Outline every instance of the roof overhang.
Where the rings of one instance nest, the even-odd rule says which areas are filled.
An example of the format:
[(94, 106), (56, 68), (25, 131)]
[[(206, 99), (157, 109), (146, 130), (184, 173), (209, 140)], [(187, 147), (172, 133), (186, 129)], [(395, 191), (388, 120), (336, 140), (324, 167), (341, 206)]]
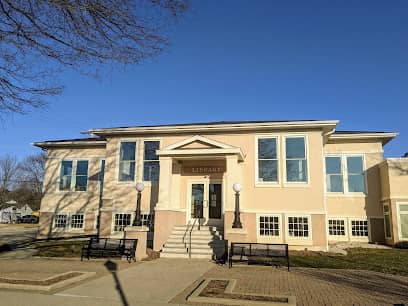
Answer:
[(43, 149), (54, 148), (78, 147), (105, 147), (106, 145), (106, 141), (104, 140), (88, 140), (86, 141), (55, 141), (35, 142), (31, 144), (38, 147), (39, 147)]
[(366, 133), (334, 133), (329, 135), (329, 141), (362, 141), (373, 141), (377, 140), (381, 141), (383, 145), (387, 144), (390, 141), (397, 136), (398, 136), (398, 133), (372, 133), (368, 132)]
[(223, 132), (246, 131), (255, 131), (276, 130), (283, 129), (287, 130), (300, 129), (321, 129), (325, 133), (334, 129), (339, 121), (337, 120), (318, 120), (312, 121), (281, 121), (259, 122), (226, 123), (198, 124), (174, 125), (153, 126), (137, 127), (106, 128), (98, 129), (92, 129), (85, 133), (102, 136), (103, 135), (110, 135), (119, 134), (123, 135), (130, 134), (147, 134), (158, 133), (162, 134), (181, 133), (192, 133), (196, 132), (200, 133)]

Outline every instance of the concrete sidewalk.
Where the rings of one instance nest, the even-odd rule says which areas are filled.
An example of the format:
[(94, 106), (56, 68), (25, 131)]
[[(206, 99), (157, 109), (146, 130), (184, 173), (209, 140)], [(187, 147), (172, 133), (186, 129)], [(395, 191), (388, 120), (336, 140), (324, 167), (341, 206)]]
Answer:
[(21, 306), (26, 305), (35, 306), (60, 305), (58, 306), (71, 305), (79, 306), (108, 305), (167, 305), (170, 300), (215, 265), (211, 262), (204, 260), (166, 259), (159, 259), (151, 262), (143, 262), (130, 268), (118, 271), (116, 274), (110, 274), (69, 289), (64, 290), (54, 294), (43, 294), (20, 291), (8, 291), (4, 290), (0, 291), (0, 305), (9, 306)]

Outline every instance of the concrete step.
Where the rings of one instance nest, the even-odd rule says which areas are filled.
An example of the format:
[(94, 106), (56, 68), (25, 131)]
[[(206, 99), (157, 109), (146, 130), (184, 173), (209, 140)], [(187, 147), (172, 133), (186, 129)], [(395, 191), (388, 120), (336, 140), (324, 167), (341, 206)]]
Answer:
[[(224, 240), (196, 240), (192, 239), (191, 244), (194, 245), (214, 246), (224, 246), (225, 244)], [(172, 239), (168, 239), (165, 244), (178, 244), (189, 245), (191, 241), (187, 240), (184, 241), (180, 240)]]
[[(221, 233), (217, 231), (199, 230), (195, 230), (191, 232), (192, 235), (216, 235), (220, 236), (221, 234)], [(189, 236), (190, 235), (190, 232), (188, 231), (173, 229), (171, 233), (174, 234)]]
[[(214, 238), (217, 239), (222, 240), (221, 236), (217, 235), (212, 235), (208, 233), (206, 234), (198, 234), (192, 233), (191, 236), (192, 239), (206, 239), (210, 240)], [(181, 235), (180, 233), (176, 233), (172, 232), (169, 237), (170, 238), (177, 238), (187, 240), (187, 239), (189, 240), (190, 239), (190, 235)]]
[[(191, 244), (191, 249), (196, 250), (212, 250), (215, 248), (220, 248), (224, 246), (222, 245), (216, 246), (212, 246), (203, 244)], [(166, 243), (164, 246), (164, 248), (175, 248), (179, 249), (182, 248), (186, 248), (184, 249), (190, 248), (190, 246), (189, 244), (177, 243)]]
[[(189, 254), (185, 254), (167, 253), (161, 253), (160, 256), (162, 258), (183, 258), (188, 259), (190, 258)], [(212, 255), (204, 254), (191, 254), (191, 258), (194, 259), (212, 259)]]
[[(169, 248), (165, 246), (162, 251), (161, 253), (174, 253), (181, 254), (188, 253), (187, 249), (183, 248)], [(192, 254), (207, 254), (211, 255), (213, 254), (213, 250), (211, 249), (192, 249)]]
[[(201, 225), (200, 228), (200, 230), (213, 231), (217, 231), (217, 227), (215, 226), (209, 226)], [(187, 231), (191, 230), (191, 226), (183, 225), (179, 225), (181, 226), (174, 226), (173, 229), (178, 230), (185, 230), (183, 231), (189, 230)], [(194, 230), (198, 230), (198, 225), (195, 225), (194, 228)]]

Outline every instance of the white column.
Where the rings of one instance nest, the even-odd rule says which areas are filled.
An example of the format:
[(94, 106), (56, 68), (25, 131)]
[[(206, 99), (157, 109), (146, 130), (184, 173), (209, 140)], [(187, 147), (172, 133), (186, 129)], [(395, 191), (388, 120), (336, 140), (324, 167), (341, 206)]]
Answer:
[(180, 210), (181, 206), (180, 201), (180, 194), (181, 174), (181, 164), (180, 164), (175, 161), (174, 160), (172, 166), (171, 185), (171, 189), (170, 193), (171, 199), (169, 207), (176, 210)]
[(163, 210), (171, 208), (172, 178), (172, 157), (160, 157), (160, 172), (159, 191), (158, 202), (155, 209), (159, 209)]

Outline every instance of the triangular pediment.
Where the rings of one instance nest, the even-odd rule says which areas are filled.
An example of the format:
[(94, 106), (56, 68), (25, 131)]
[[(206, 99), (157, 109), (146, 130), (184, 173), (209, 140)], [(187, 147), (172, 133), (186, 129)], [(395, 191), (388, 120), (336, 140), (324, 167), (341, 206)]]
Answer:
[(185, 145), (179, 147), (176, 149), (203, 149), (220, 148), (218, 147), (205, 142), (199, 141), (195, 141), (190, 143), (189, 143)]
[(209, 138), (198, 135), (196, 135), (173, 144), (165, 148), (164, 150), (181, 150), (186, 149), (184, 150), (191, 149), (229, 149), (233, 148), (233, 147), (224, 143), (210, 139)]

